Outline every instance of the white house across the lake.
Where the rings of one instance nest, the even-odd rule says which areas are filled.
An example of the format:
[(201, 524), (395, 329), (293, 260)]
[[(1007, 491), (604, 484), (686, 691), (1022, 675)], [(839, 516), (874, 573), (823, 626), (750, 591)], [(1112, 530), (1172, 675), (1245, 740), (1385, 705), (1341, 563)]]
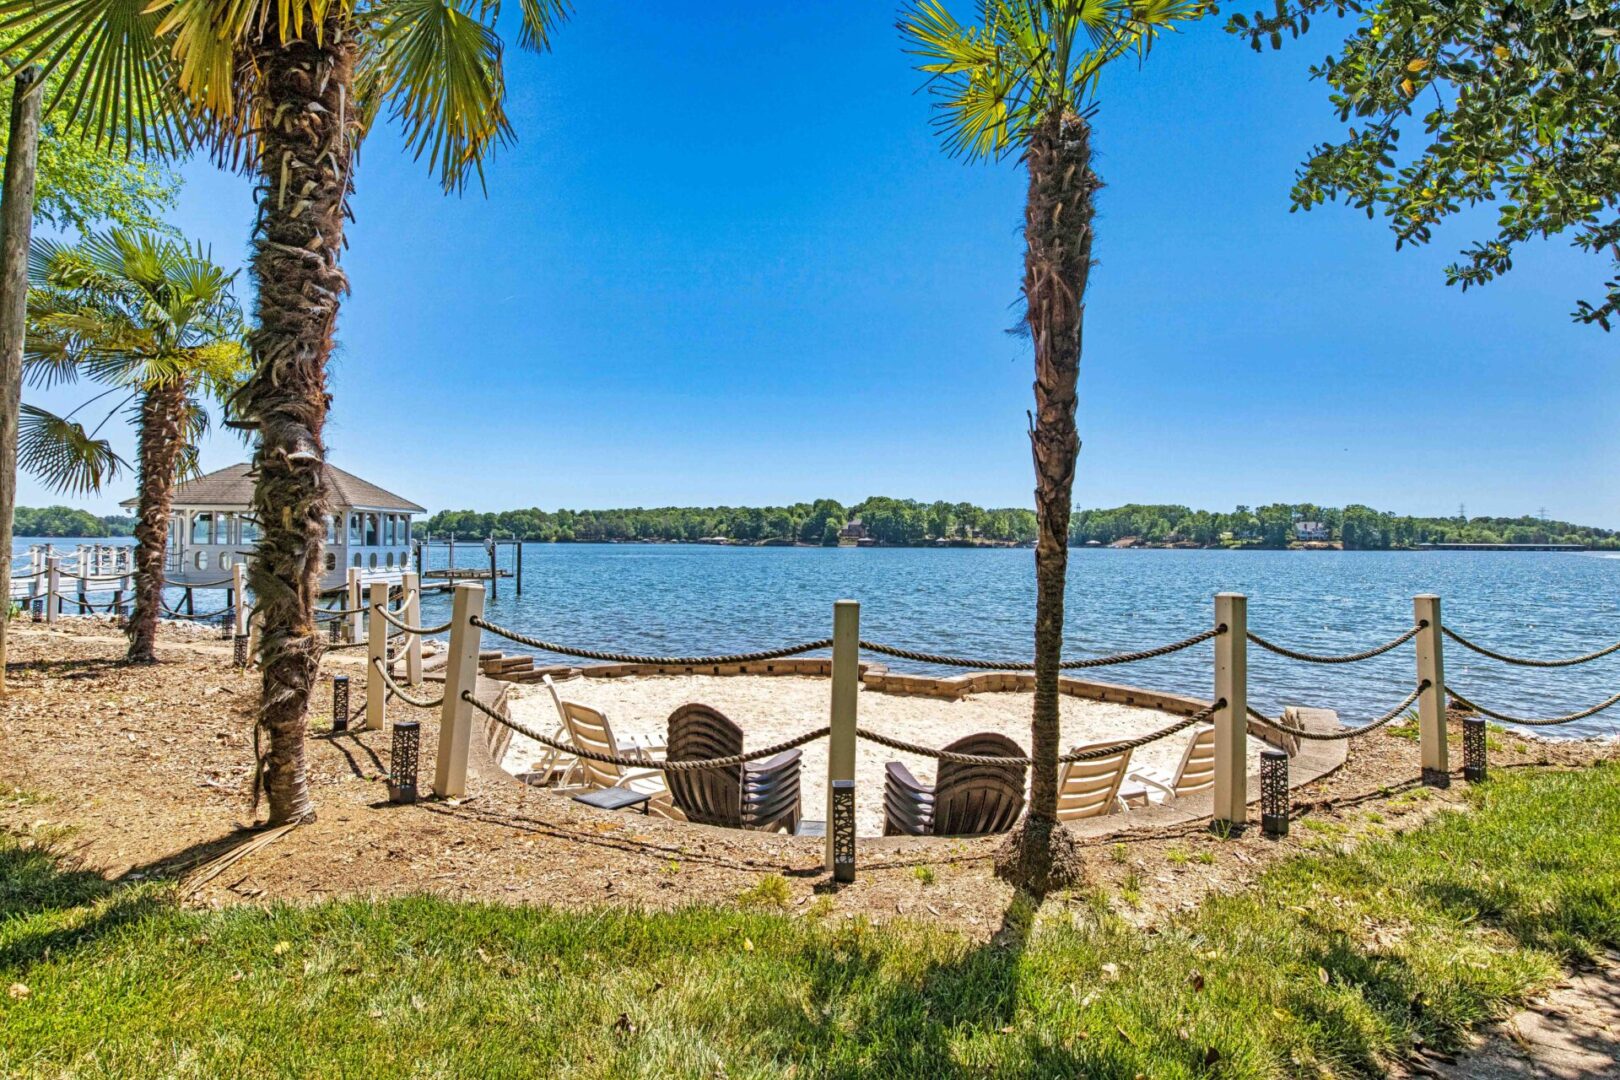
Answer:
[[(232, 566), (251, 555), (261, 534), (250, 510), (254, 484), (249, 465), (243, 462), (179, 484), (174, 493), (165, 570), (170, 586), (204, 585), (230, 576)], [(411, 564), (413, 515), (425, 513), (425, 508), (329, 464), (325, 465), (325, 481), (330, 503), (321, 588), (334, 589), (343, 586), (350, 566), (360, 568), (366, 576), (399, 574)], [(136, 507), (136, 498), (122, 502), (123, 507)]]

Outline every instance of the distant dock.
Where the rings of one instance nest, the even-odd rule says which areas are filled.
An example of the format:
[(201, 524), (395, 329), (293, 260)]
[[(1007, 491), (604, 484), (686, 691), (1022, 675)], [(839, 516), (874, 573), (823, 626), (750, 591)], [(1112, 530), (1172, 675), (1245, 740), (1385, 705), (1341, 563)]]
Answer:
[(1543, 544), (1527, 543), (1466, 543), (1444, 542), (1417, 544), (1417, 550), (1434, 551), (1534, 551), (1557, 552), (1582, 552), (1590, 549), (1585, 545), (1547, 543)]

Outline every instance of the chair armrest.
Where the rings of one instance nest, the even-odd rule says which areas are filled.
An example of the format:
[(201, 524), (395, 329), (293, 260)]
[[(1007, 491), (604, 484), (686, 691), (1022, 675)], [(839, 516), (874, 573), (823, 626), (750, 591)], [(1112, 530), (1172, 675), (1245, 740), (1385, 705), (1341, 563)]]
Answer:
[(1164, 792), (1168, 796), (1175, 796), (1175, 791), (1172, 782), (1168, 782), (1164, 774), (1153, 770), (1143, 769), (1131, 771), (1128, 775), (1129, 779)]

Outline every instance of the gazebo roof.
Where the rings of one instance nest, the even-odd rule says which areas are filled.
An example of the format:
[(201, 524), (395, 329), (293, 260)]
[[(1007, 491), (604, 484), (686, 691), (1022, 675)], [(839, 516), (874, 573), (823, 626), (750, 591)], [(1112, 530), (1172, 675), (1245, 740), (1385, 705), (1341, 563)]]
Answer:
[[(173, 505), (178, 506), (228, 506), (246, 509), (251, 505), (254, 483), (248, 463), (239, 463), (177, 485), (173, 495)], [(407, 513), (426, 513), (424, 508), (327, 463), (324, 467), (325, 482), (335, 509), (356, 507)], [(119, 504), (124, 507), (135, 507), (139, 499), (131, 498)]]

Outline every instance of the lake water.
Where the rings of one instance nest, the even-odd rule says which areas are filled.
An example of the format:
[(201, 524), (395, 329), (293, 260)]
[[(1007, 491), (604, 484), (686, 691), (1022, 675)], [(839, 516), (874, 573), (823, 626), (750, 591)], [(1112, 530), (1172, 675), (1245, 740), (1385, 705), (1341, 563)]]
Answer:
[[(677, 545), (528, 545), (523, 550), (523, 596), (504, 578), (486, 609), (489, 620), (562, 644), (632, 653), (695, 655), (750, 651), (830, 636), (833, 600), (859, 599), (863, 638), (920, 650), (999, 659), (1027, 658), (1032, 652), (1034, 564), (1031, 550), (742, 548)], [(1079, 658), (1149, 647), (1195, 634), (1213, 624), (1213, 594), (1231, 590), (1248, 595), (1250, 630), (1284, 645), (1316, 653), (1350, 653), (1387, 641), (1412, 625), (1412, 596), (1430, 591), (1441, 596), (1446, 625), (1484, 645), (1519, 655), (1553, 658), (1582, 653), (1620, 639), (1620, 559), (1604, 555), (1518, 552), (1255, 552), (1081, 549), (1070, 556), (1065, 657)], [(1331, 707), (1349, 723), (1374, 718), (1404, 698), (1416, 679), (1411, 645), (1365, 663), (1335, 666), (1305, 665), (1250, 648), (1251, 704), (1272, 715), (1285, 704)], [(1620, 653), (1579, 667), (1548, 670), (1508, 667), (1447, 643), (1447, 680), (1475, 701), (1522, 715), (1546, 716), (1575, 711), (1620, 690)], [(1158, 660), (1095, 670), (1093, 678), (1206, 696), (1211, 692), (1212, 646), (1205, 644)], [(1571, 735), (1620, 732), (1619, 708), (1558, 730)], [(435, 593), (424, 600), (424, 623), (448, 617), (449, 597)], [(457, 545), (458, 566), (488, 566), (481, 544)], [(512, 569), (512, 549), (503, 546), (499, 565)], [(438, 547), (430, 566), (444, 566), (445, 552)], [(895, 668), (923, 667), (881, 658)], [(199, 595), (198, 609), (218, 607)]]

